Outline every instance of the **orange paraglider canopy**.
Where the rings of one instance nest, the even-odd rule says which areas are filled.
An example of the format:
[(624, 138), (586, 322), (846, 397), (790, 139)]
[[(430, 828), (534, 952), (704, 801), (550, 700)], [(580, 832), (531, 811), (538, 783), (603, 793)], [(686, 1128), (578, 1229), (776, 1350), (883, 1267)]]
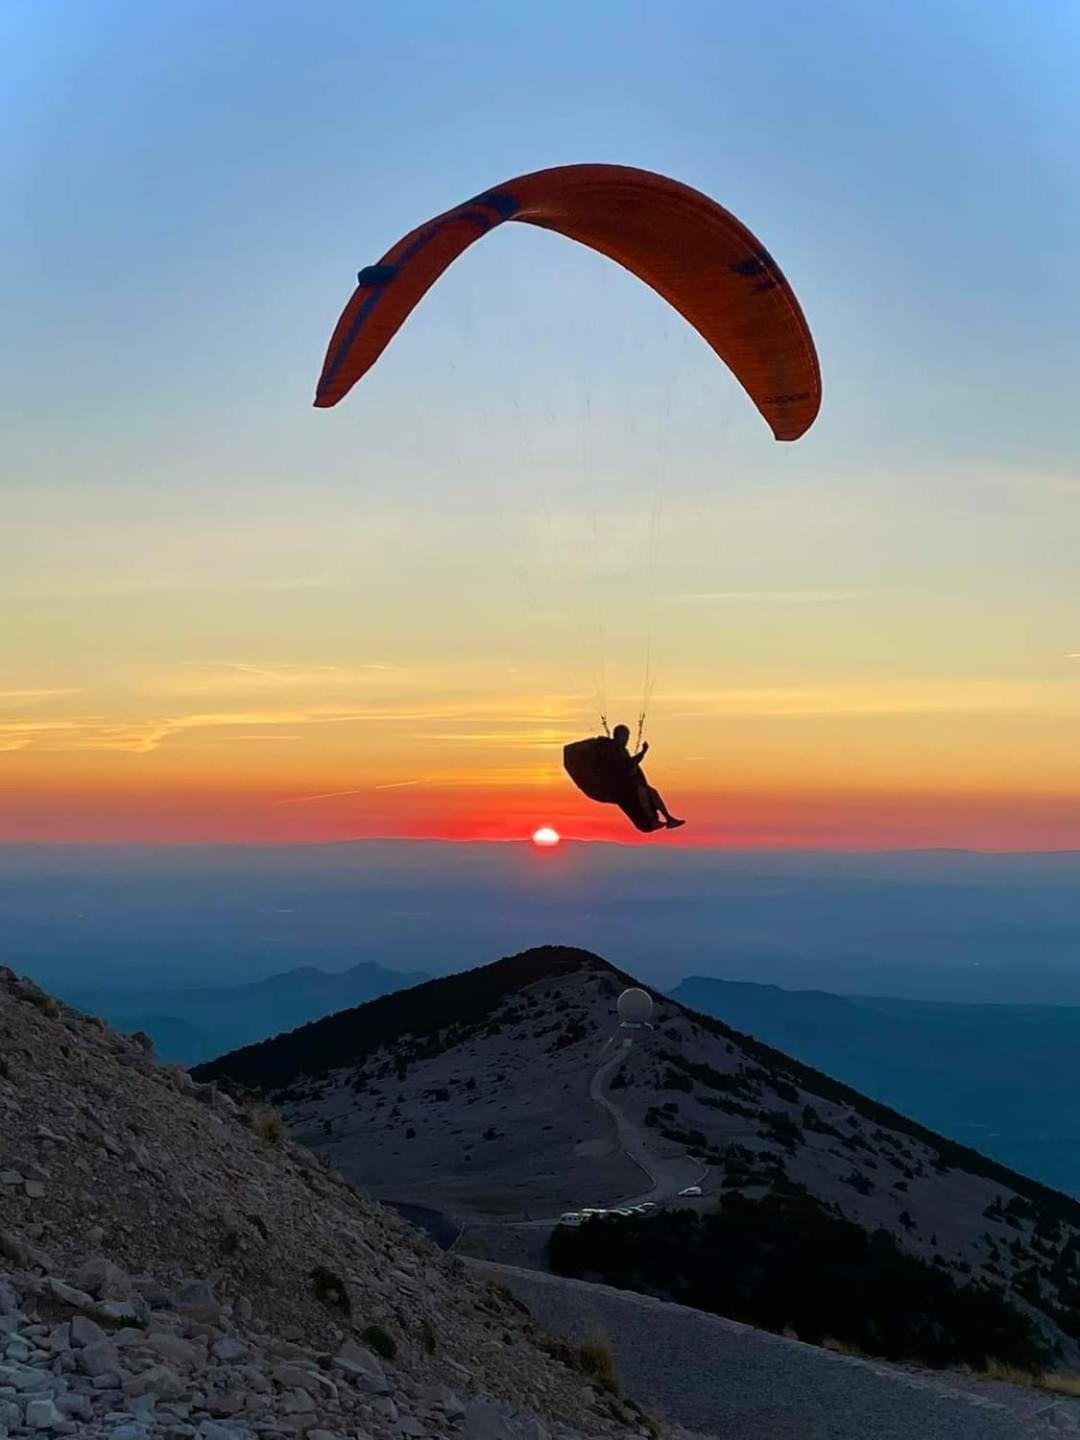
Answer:
[(740, 381), (778, 440), (797, 440), (813, 423), (821, 402), (820, 372), (812, 337), (795, 295), (776, 262), (745, 226), (718, 204), (688, 186), (646, 171), (614, 165), (579, 165), (553, 168), (520, 177), (474, 198), (413, 230), (358, 276), (358, 284), (333, 333), (317, 389), (315, 406), (335, 406), (374, 364), (413, 309), (452, 261), (479, 237), (508, 219), (556, 231), (613, 259), (653, 288), (700, 333)]

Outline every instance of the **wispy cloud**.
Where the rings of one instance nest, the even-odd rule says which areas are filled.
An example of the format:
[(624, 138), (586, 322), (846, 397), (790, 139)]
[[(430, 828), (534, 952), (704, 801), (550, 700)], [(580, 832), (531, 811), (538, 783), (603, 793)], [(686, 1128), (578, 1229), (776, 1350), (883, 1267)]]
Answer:
[(157, 694), (205, 696), (290, 690), (317, 692), (351, 690), (369, 690), (373, 684), (406, 683), (409, 674), (404, 668), (381, 662), (361, 662), (353, 665), (190, 660), (179, 662), (177, 670), (154, 678), (150, 687)]
[(296, 797), (290, 797), (270, 803), (269, 808), (276, 808), (313, 803), (325, 800), (348, 797), (368, 793), (369, 786), (357, 788), (326, 792), (319, 792), (314, 794)]
[(0, 690), (0, 705), (14, 707), (18, 707), (25, 704), (32, 704), (80, 693), (78, 689), (55, 688), (23, 689)]
[(417, 779), (404, 780), (406, 781), (393, 782), (313, 794), (296, 797), (291, 797), (271, 803), (269, 808), (276, 808), (320, 802), (326, 800), (351, 797), (370, 793), (374, 791), (381, 791), (418, 786), (425, 783)]
[(410, 738), (418, 740), (487, 745), (497, 748), (516, 748), (535, 749), (559, 747), (578, 737), (575, 733), (565, 730), (500, 730), (493, 729), (468, 732), (442, 731), (412, 733)]
[(1080, 714), (1080, 695), (1073, 682), (1037, 681), (929, 681), (905, 683), (859, 684), (844, 682), (818, 687), (775, 687), (716, 689), (684, 692), (665, 696), (665, 712), (682, 718), (710, 719), (783, 718), (833, 718), (905, 715), (1048, 714)]
[(232, 738), (242, 742), (296, 742), (304, 738), (296, 734), (275, 733), (238, 734)]
[(112, 747), (106, 743), (90, 747), (85, 744), (85, 737), (93, 730), (92, 722), (74, 721), (64, 725), (50, 725), (36, 720), (21, 726), (0, 723), (0, 751), (7, 752), (30, 750), (56, 752), (94, 748), (107, 749)]
[[(292, 707), (273, 705), (185, 712), (128, 719), (87, 714), (59, 719), (32, 718), (0, 722), (0, 748), (51, 751), (107, 751), (148, 754), (185, 735), (217, 730), (227, 732), (230, 743), (245, 743), (287, 738), (294, 741), (304, 737), (289, 733), (296, 727), (359, 724), (399, 726), (420, 723), (443, 725), (468, 723), (475, 727), (492, 726), (486, 731), (475, 730), (478, 740), (504, 737), (507, 744), (559, 743), (565, 737), (551, 727), (562, 703), (573, 714), (574, 701), (554, 703), (533, 697), (532, 701), (516, 697), (495, 697), (491, 700), (418, 703), (320, 704)], [(497, 728), (520, 720), (522, 728), (514, 731)], [(430, 737), (442, 741), (452, 736), (434, 731)]]
[(298, 683), (313, 678), (349, 678), (358, 672), (389, 671), (398, 668), (382, 663), (364, 663), (351, 667), (333, 664), (315, 665), (284, 662), (274, 664), (230, 661), (183, 661), (182, 665), (186, 667), (224, 670), (281, 683)]
[(679, 593), (665, 597), (665, 603), (674, 604), (701, 603), (765, 603), (810, 604), (844, 603), (864, 599), (874, 592), (864, 590), (808, 591), (720, 591)]
[(16, 587), (13, 593), (20, 598), (36, 600), (124, 599), (148, 596), (190, 593), (204, 594), (259, 594), (337, 588), (345, 582), (335, 577), (316, 575), (254, 579), (212, 574), (208, 566), (206, 571), (155, 575), (136, 572), (125, 576), (105, 573), (78, 575), (65, 574), (53, 579), (37, 579)]

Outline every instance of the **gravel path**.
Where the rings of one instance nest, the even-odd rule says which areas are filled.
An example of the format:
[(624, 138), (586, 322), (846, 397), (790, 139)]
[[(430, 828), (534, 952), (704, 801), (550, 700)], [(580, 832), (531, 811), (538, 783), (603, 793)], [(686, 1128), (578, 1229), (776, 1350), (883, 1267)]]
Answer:
[(596, 1284), (462, 1257), (466, 1262), (508, 1285), (551, 1332), (581, 1343), (599, 1325), (611, 1345), (625, 1391), (655, 1413), (716, 1440), (1026, 1440), (1080, 1434), (1080, 1403), (1006, 1385), (985, 1385), (836, 1354), (688, 1308)]

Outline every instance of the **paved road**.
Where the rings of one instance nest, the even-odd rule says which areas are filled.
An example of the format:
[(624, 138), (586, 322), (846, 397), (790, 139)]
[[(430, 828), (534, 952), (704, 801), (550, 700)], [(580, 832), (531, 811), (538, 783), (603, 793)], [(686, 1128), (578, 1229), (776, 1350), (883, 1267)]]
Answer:
[[(720, 1317), (606, 1286), (462, 1256), (465, 1263), (512, 1288), (548, 1330), (580, 1343), (600, 1327), (613, 1349), (624, 1390), (645, 1406), (696, 1433), (700, 1440), (967, 1440), (1044, 1440), (1080, 1434), (1080, 1402), (1056, 1399), (1044, 1393), (840, 1356)], [(684, 1157), (660, 1157), (649, 1152), (646, 1134), (628, 1122), (604, 1091), (626, 1054), (620, 1050), (597, 1069), (590, 1084), (590, 1097), (611, 1115), (624, 1151), (640, 1166), (652, 1188), (623, 1204), (670, 1199), (688, 1184), (702, 1182), (701, 1168)], [(427, 1207), (400, 1203), (395, 1206), (404, 1217), (422, 1226), (442, 1249), (452, 1249), (462, 1230), (458, 1221)], [(516, 1222), (549, 1229), (554, 1221)]]
[(720, 1317), (605, 1286), (463, 1257), (468, 1264), (509, 1286), (549, 1330), (579, 1344), (600, 1326), (613, 1350), (625, 1392), (653, 1411), (711, 1440), (907, 1440), (1042, 1440), (1080, 1434), (1080, 1403), (1010, 1386), (988, 1384), (841, 1356)]
[[(704, 1184), (709, 1170), (682, 1153), (669, 1156), (658, 1155), (651, 1147), (649, 1133), (629, 1121), (622, 1111), (610, 1098), (607, 1089), (615, 1073), (626, 1060), (627, 1049), (620, 1047), (601, 1064), (590, 1079), (589, 1098), (608, 1114), (615, 1126), (619, 1145), (628, 1158), (641, 1170), (649, 1187), (639, 1194), (619, 1200), (609, 1207), (613, 1209), (639, 1204), (647, 1200), (657, 1203), (677, 1198), (680, 1191), (690, 1185)], [(503, 1222), (515, 1228), (552, 1228), (559, 1218), (554, 1216), (546, 1219)]]
[(622, 1206), (638, 1204), (646, 1200), (657, 1202), (676, 1198), (681, 1190), (691, 1185), (703, 1183), (708, 1171), (684, 1154), (666, 1157), (656, 1153), (650, 1148), (646, 1132), (630, 1122), (606, 1092), (611, 1079), (626, 1058), (627, 1050), (621, 1048), (598, 1068), (590, 1082), (590, 1099), (608, 1113), (616, 1127), (619, 1143), (624, 1152), (643, 1172), (651, 1187), (639, 1195), (617, 1202)]
[[(608, 1113), (615, 1125), (620, 1146), (626, 1154), (641, 1170), (650, 1187), (639, 1195), (618, 1202), (610, 1208), (639, 1204), (646, 1199), (656, 1202), (676, 1198), (680, 1190), (691, 1184), (702, 1184), (709, 1171), (682, 1155), (663, 1157), (651, 1152), (645, 1132), (631, 1123), (605, 1093), (611, 1079), (626, 1058), (626, 1050), (620, 1047), (594, 1073), (590, 1082), (590, 1099)], [(383, 1200), (404, 1218), (425, 1231), (441, 1250), (453, 1250), (465, 1230), (465, 1223), (436, 1209), (408, 1202)], [(545, 1219), (500, 1222), (509, 1228), (552, 1230), (558, 1219), (557, 1215)]]

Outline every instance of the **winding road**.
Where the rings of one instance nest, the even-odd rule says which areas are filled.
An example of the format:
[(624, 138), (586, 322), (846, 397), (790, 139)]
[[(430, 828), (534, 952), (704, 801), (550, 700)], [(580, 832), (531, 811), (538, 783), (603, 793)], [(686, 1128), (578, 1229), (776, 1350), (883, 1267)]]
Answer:
[[(630, 1121), (606, 1092), (612, 1078), (627, 1058), (628, 1047), (618, 1049), (602, 1063), (592, 1075), (589, 1087), (589, 1098), (608, 1114), (615, 1127), (619, 1145), (623, 1152), (644, 1174), (651, 1187), (641, 1193), (614, 1202), (605, 1208), (612, 1210), (651, 1201), (655, 1204), (677, 1198), (681, 1190), (691, 1185), (704, 1184), (709, 1170), (681, 1152), (671, 1156), (662, 1156), (650, 1147), (648, 1132)], [(534, 1220), (504, 1222), (508, 1227), (526, 1229), (550, 1229), (557, 1225), (559, 1216)]]
[[(908, 1440), (1047, 1440), (1080, 1433), (1080, 1401), (996, 1382), (983, 1382), (947, 1372), (922, 1371), (831, 1352), (721, 1317), (634, 1292), (461, 1254), (460, 1259), (477, 1273), (507, 1285), (550, 1332), (580, 1344), (600, 1330), (611, 1348), (624, 1390), (653, 1412), (684, 1428), (683, 1440)], [(589, 1097), (610, 1116), (622, 1150), (641, 1170), (650, 1187), (620, 1205), (669, 1201), (682, 1189), (705, 1178), (699, 1165), (684, 1155), (661, 1156), (648, 1147), (655, 1135), (630, 1122), (607, 1092), (611, 1081), (627, 1057), (629, 1047), (620, 1047), (597, 1067), (590, 1080)], [(441, 1249), (454, 1250), (465, 1228), (459, 1221), (431, 1208), (397, 1201), (395, 1208), (407, 1219), (423, 1228)], [(506, 1222), (522, 1228), (554, 1228), (557, 1217), (546, 1220)]]
[[(625, 1391), (656, 1414), (684, 1427), (687, 1440), (869, 1440), (1046, 1440), (1080, 1433), (1080, 1402), (1036, 1391), (841, 1355), (721, 1317), (629, 1291), (463, 1255), (463, 1263), (512, 1289), (549, 1331), (580, 1344), (600, 1329), (611, 1347)], [(667, 1201), (708, 1174), (685, 1155), (661, 1156), (649, 1148), (650, 1134), (630, 1122), (606, 1090), (627, 1055), (622, 1047), (598, 1066), (590, 1081), (589, 1097), (610, 1115), (622, 1150), (642, 1171), (651, 1188), (619, 1204)], [(407, 1206), (441, 1248), (454, 1249), (464, 1227), (438, 1212)], [(554, 1219), (511, 1223), (521, 1227), (553, 1228)]]
[(639, 1195), (617, 1202), (616, 1208), (639, 1204), (646, 1200), (657, 1203), (678, 1197), (680, 1191), (690, 1185), (703, 1184), (709, 1170), (682, 1153), (669, 1157), (661, 1156), (649, 1147), (647, 1134), (642, 1128), (631, 1123), (605, 1091), (612, 1077), (625, 1061), (629, 1049), (621, 1048), (597, 1069), (590, 1082), (590, 1099), (608, 1113), (614, 1123), (622, 1150), (643, 1172), (651, 1183), (651, 1188)]

